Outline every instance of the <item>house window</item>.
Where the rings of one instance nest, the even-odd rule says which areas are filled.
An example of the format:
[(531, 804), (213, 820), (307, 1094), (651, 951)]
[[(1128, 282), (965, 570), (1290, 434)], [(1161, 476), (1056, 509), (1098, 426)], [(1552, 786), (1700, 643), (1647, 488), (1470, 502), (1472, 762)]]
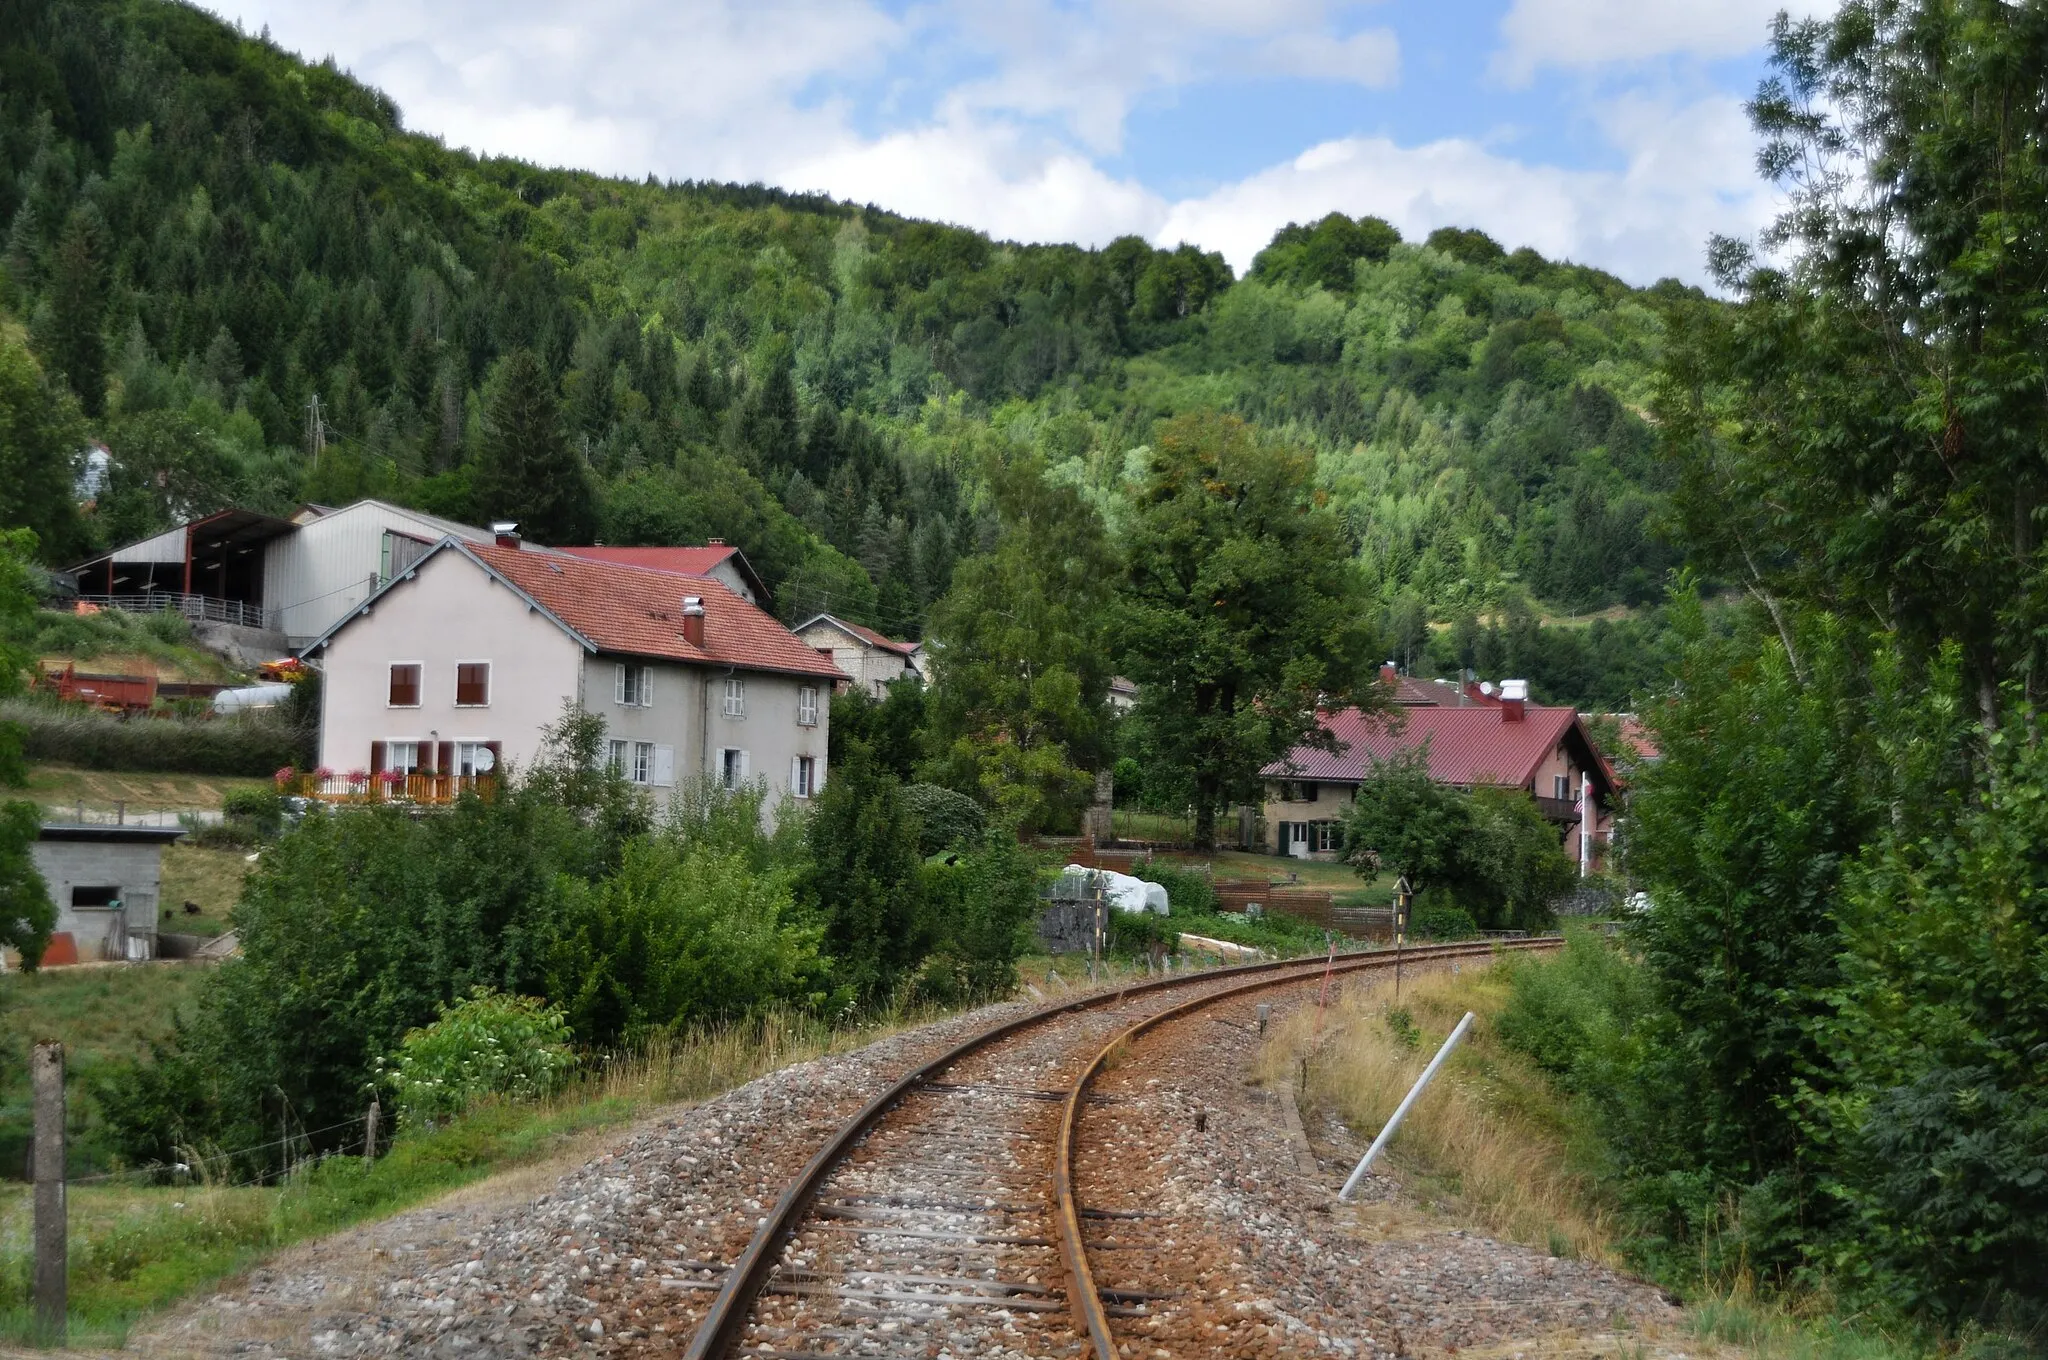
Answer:
[(455, 745), (455, 773), (466, 778), (496, 771), (497, 759), (493, 743), (477, 742), (462, 742)]
[(389, 667), (388, 707), (419, 707), (421, 702), (421, 686), (422, 666), (418, 663), (394, 663)]
[(120, 906), (121, 889), (116, 886), (74, 886), (71, 895), (71, 905), (73, 909), (110, 909)]
[(385, 770), (411, 774), (420, 767), (420, 743), (409, 741), (386, 742), (385, 749)]
[(1281, 802), (1314, 802), (1317, 795), (1317, 785), (1311, 782), (1288, 781), (1281, 783)]
[(815, 726), (818, 721), (818, 689), (813, 686), (801, 686), (798, 693), (798, 723), (802, 726)]
[(1569, 800), (1571, 796), (1570, 776), (1566, 774), (1553, 775), (1553, 797), (1559, 800)]
[(629, 753), (629, 743), (623, 740), (613, 739), (607, 742), (606, 771), (612, 775), (623, 777), (626, 772)]
[(736, 789), (749, 778), (748, 752), (735, 748), (725, 748), (720, 751), (720, 770), (719, 775), (721, 786), (726, 789)]
[(456, 685), (455, 704), (460, 707), (477, 707), (488, 706), (490, 686), (490, 664), (486, 662), (463, 662), (456, 665)]
[(1310, 830), (1310, 848), (1316, 852), (1335, 852), (1341, 848), (1341, 824), (1331, 821), (1317, 821), (1309, 824)]
[(812, 796), (814, 789), (814, 758), (807, 756), (800, 756), (793, 759), (791, 781), (791, 792), (796, 798), (807, 799)]
[(746, 713), (745, 688), (745, 681), (738, 677), (728, 677), (724, 682), (723, 715), (728, 718), (744, 718)]
[(654, 752), (654, 744), (650, 742), (634, 742), (633, 747), (632, 763), (629, 777), (632, 783), (647, 784), (652, 781)]
[(651, 707), (653, 699), (653, 668), (647, 664), (620, 663), (615, 670), (615, 701), (622, 706), (641, 707)]

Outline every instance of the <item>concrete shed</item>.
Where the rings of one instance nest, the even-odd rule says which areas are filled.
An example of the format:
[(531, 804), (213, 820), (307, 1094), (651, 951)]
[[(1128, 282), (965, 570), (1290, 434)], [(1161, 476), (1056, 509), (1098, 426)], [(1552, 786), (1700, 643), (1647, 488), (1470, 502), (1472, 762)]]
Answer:
[(59, 912), (45, 964), (150, 959), (156, 956), (162, 848), (185, 834), (181, 828), (92, 824), (43, 823), (31, 855)]

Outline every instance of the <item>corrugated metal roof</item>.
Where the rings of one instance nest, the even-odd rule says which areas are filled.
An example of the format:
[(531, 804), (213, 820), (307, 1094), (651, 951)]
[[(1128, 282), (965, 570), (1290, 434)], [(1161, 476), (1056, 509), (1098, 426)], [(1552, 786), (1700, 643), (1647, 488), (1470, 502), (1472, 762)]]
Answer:
[(1492, 785), (1515, 787), (1527, 785), (1545, 759), (1578, 725), (1576, 713), (1570, 708), (1526, 706), (1522, 721), (1505, 721), (1503, 705), (1491, 704), (1466, 708), (1408, 706), (1388, 715), (1364, 715), (1354, 708), (1326, 714), (1323, 721), (1340, 743), (1336, 753), (1303, 746), (1261, 771), (1267, 777), (1356, 783), (1369, 777), (1371, 765), (1427, 744), (1430, 776), (1439, 782), (1461, 786)]

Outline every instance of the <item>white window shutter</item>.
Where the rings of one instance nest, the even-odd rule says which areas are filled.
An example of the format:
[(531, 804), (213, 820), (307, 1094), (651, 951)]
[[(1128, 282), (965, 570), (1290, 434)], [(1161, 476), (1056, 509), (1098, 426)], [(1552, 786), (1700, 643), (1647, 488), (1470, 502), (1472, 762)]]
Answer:
[(627, 669), (625, 663), (615, 663), (615, 703), (624, 705), (626, 694), (626, 677)]
[(792, 761), (789, 778), (788, 788), (791, 793), (801, 796), (802, 792), (800, 785), (800, 775), (801, 757), (794, 757)]
[(826, 777), (826, 763), (824, 757), (816, 757), (814, 761), (812, 779), (812, 796), (817, 796), (822, 790)]
[(741, 782), (746, 782), (750, 777), (750, 753), (743, 748), (739, 753), (739, 773)]
[(654, 702), (653, 697), (655, 669), (650, 665), (643, 669), (641, 680), (641, 689), (639, 700), (641, 706), (651, 708)]
[(666, 787), (673, 785), (675, 781), (674, 770), (674, 747), (670, 745), (657, 744), (654, 749), (653, 774), (652, 781), (654, 785)]

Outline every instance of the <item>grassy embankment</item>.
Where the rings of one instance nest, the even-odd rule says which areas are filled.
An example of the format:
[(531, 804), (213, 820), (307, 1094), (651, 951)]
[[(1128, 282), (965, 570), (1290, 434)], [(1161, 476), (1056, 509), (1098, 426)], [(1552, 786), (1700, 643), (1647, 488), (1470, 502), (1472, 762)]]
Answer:
[[(119, 1175), (75, 1184), (70, 1193), (71, 1343), (118, 1346), (138, 1318), (230, 1276), (285, 1245), (384, 1216), (499, 1172), (588, 1154), (588, 1142), (667, 1104), (705, 1099), (783, 1066), (865, 1044), (896, 1030), (937, 1018), (937, 1012), (905, 1010), (851, 1026), (792, 1016), (689, 1034), (595, 1066), (545, 1103), (484, 1105), (436, 1132), (401, 1131), (390, 1152), (368, 1168), (354, 1155), (307, 1165), (280, 1184), (250, 1185), (217, 1178), (183, 1186), (158, 1185)], [(20, 1002), (6, 1011), (7, 1034), (31, 1035), (67, 1038), (76, 1113), (94, 1061), (166, 1032), (171, 1012), (203, 970), (156, 965), (0, 978), (0, 1003)], [(0, 1180), (0, 1344), (34, 1340), (27, 1302), (31, 1197), (26, 1183)], [(1085, 984), (1080, 960), (1037, 957), (1020, 961), (1020, 972), (1040, 994), (1059, 995)], [(1135, 964), (1108, 960), (1104, 979), (1135, 975)], [(19, 1054), (9, 1053), (10, 1077), (20, 1078)]]
[[(1260, 1076), (1269, 1083), (1284, 1083), (1308, 1058), (1302, 1104), (1312, 1126), (1317, 1113), (1335, 1113), (1364, 1140), (1377, 1132), (1461, 1016), (1469, 1009), (1478, 1017), (1466, 1040), (1407, 1119), (1378, 1168), (1406, 1182), (1429, 1215), (1557, 1255), (1590, 1259), (1626, 1269), (1630, 1226), (1602, 1179), (1611, 1171), (1590, 1107), (1557, 1089), (1533, 1062), (1501, 1040), (1496, 1024), (1512, 993), (1509, 967), (1427, 975), (1405, 983), (1397, 1005), (1389, 983), (1347, 986), (1319, 1031), (1313, 1012), (1298, 1013), (1277, 1029), (1260, 1056)], [(1731, 1346), (1766, 1360), (1901, 1360), (1930, 1353), (1922, 1341), (1834, 1311), (1825, 1297), (1788, 1303), (1759, 1300), (1744, 1280), (1691, 1283), (1684, 1320), (1696, 1343)], [(1521, 959), (1517, 968), (1553, 967), (1549, 960)]]

